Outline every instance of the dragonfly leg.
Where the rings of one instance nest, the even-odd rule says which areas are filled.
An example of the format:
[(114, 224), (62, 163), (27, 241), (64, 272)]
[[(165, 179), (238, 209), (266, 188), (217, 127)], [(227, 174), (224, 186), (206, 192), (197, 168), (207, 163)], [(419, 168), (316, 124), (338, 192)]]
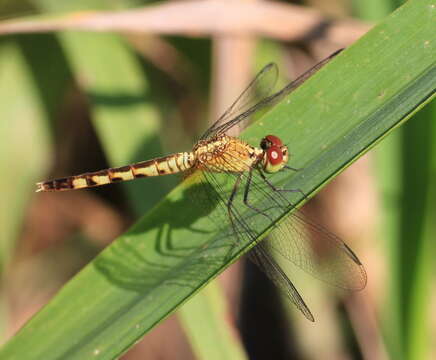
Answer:
[(233, 216), (232, 211), (232, 205), (234, 198), (237, 193), (237, 191), (242, 179), (242, 172), (238, 177), (235, 183), (231, 194), (228, 200), (227, 205), (228, 215), (233, 229), (236, 229), (236, 225), (235, 225)]
[(270, 182), (263, 172), (259, 169), (260, 174), (262, 178), (272, 190), (279, 192), (290, 192), (299, 193), (304, 197), (302, 198), (307, 198), (307, 195), (300, 189), (285, 189), (277, 188), (274, 184)]
[(228, 210), (230, 216), (230, 212), (231, 206), (233, 202), (235, 196), (237, 192), (239, 186), (242, 179), (242, 174), (240, 174), (237, 179), (235, 183), (231, 194), (227, 203)]
[(252, 171), (254, 170), (250, 170), (249, 172), (247, 181), (245, 187), (243, 199), (244, 204), (251, 209), (256, 212), (266, 217), (271, 221), (273, 221), (273, 219), (267, 214), (263, 211), (255, 207), (248, 202), (248, 199), (249, 191), (252, 179)]
[(284, 169), (286, 169), (294, 171), (298, 172), (296, 171), (300, 171), (303, 169), (299, 168), (294, 168), (287, 165), (284, 165)]
[(230, 223), (234, 231), (234, 235), (236, 236), (237, 240), (233, 245), (230, 251), (232, 254), (239, 240), (242, 240), (239, 236), (240, 234), (236, 225), (235, 221), (237, 221), (239, 225), (243, 228), (243, 231), (249, 234), (251, 233), (250, 228), (249, 228), (242, 222), (238, 222), (238, 219), (237, 219), (234, 214), (235, 210), (234, 208), (232, 212), (232, 205), (240, 184), (243, 177), (243, 176), (242, 172), (238, 177), (235, 183), (231, 194), (227, 203), (228, 213)]

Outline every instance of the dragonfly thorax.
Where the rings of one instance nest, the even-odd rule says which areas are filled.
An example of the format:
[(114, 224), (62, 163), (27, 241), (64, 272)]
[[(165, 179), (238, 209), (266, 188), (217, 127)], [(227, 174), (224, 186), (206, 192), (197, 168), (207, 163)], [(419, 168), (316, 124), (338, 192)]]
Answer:
[(289, 156), (288, 149), (283, 143), (280, 138), (273, 135), (268, 135), (261, 140), (260, 146), (264, 152), (263, 161), (263, 169), (268, 173), (274, 173), (279, 171), (287, 164)]
[(239, 173), (249, 171), (259, 163), (263, 157), (263, 150), (252, 146), (237, 138), (225, 135), (222, 135), (208, 140), (199, 142), (194, 148), (193, 152), (197, 162), (196, 167), (207, 171), (218, 172), (228, 172)]

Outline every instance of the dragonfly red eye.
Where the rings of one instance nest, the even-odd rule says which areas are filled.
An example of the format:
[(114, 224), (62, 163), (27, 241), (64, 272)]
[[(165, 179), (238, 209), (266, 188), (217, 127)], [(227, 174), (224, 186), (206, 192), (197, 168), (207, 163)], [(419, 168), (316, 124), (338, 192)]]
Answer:
[(283, 141), (282, 143), (281, 139), (274, 135), (267, 135), (265, 138), (267, 141), (271, 143), (271, 146), (277, 146), (279, 147), (283, 145)]
[(266, 152), (268, 158), (268, 162), (273, 166), (281, 164), (283, 161), (283, 154), (281, 149), (277, 146), (271, 146)]
[(279, 147), (283, 146), (281, 139), (276, 136), (272, 135), (266, 135), (261, 141), (260, 145), (263, 150), (266, 150), (273, 146), (275, 146)]

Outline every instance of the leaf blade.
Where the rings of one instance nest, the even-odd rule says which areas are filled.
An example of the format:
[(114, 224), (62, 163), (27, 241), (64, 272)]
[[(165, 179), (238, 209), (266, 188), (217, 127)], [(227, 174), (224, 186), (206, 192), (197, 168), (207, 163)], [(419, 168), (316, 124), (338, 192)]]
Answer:
[[(208, 222), (184, 201), (190, 190), (188, 181), (177, 188), (61, 290), (51, 303), (36, 316), (0, 351), (0, 355), (10, 358), (85, 358), (98, 353), (101, 358), (114, 358), (124, 352), (146, 332), (170, 313), (237, 258), (226, 259), (229, 244), (223, 244), (188, 228), (193, 226), (210, 229)], [(295, 176), (286, 180), (290, 187), (303, 187), (314, 192), (368, 149), (416, 111), (418, 105), (429, 101), (434, 94), (433, 72), (434, 64), (429, 55), (435, 46), (430, 43), (430, 49), (420, 48), (431, 35), (431, 21), (426, 10), (431, 1), (409, 2), (304, 85), (297, 91), (267, 114), (243, 135), (248, 139), (257, 139), (264, 134), (267, 120), (268, 130), (283, 135), (285, 141), (295, 144), (298, 162), (303, 164), (303, 170)], [(339, 74), (348, 80), (342, 87), (336, 86)], [(388, 35), (391, 49), (388, 53), (383, 46)], [(33, 348), (32, 354), (23, 354), (20, 349)], [(423, 25), (418, 29), (412, 29), (409, 23)], [(242, 252), (253, 244), (245, 244), (238, 250)], [(289, 113), (299, 120), (289, 123)], [(307, 99), (315, 100), (308, 107)], [(169, 210), (174, 218), (168, 220)], [(402, 29), (401, 37), (397, 31), (398, 27)], [(410, 69), (412, 61), (415, 67)]]

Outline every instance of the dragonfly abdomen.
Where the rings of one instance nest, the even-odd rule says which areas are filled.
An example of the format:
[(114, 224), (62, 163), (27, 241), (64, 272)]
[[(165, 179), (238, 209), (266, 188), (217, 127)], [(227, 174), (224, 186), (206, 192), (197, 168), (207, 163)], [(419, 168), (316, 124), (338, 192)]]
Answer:
[(94, 172), (91, 172), (69, 177), (56, 179), (43, 182), (37, 183), (37, 192), (44, 191), (62, 191), (87, 188), (139, 178), (172, 174), (184, 171), (190, 169), (194, 164), (194, 156), (192, 152), (184, 152), (129, 165), (117, 168), (111, 168)]

